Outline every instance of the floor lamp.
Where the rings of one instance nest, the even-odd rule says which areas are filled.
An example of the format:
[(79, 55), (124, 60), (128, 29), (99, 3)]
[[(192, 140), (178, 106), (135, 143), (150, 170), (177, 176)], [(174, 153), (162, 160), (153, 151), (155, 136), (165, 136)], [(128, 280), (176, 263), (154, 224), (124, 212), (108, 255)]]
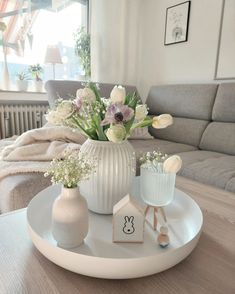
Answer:
[(55, 79), (55, 65), (58, 64), (62, 64), (62, 61), (60, 52), (58, 47), (56, 46), (48, 46), (46, 51), (45, 60), (45, 61), (43, 62), (52, 64), (53, 68), (53, 79)]

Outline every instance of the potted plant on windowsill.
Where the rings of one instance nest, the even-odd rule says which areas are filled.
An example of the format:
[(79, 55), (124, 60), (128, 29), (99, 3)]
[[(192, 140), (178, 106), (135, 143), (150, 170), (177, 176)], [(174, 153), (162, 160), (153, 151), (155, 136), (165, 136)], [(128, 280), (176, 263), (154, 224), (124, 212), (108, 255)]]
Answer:
[(19, 92), (20, 91), (27, 91), (28, 87), (28, 75), (26, 71), (22, 71), (16, 74), (17, 77), (16, 82), (16, 86)]
[(89, 79), (91, 76), (91, 66), (90, 47), (90, 34), (86, 32), (85, 28), (83, 27), (79, 28), (74, 35), (75, 45), (75, 54), (79, 57), (81, 65), (82, 70), (84, 74), (85, 75), (80, 75), (80, 80), (89, 80)]
[(29, 68), (29, 72), (32, 76), (32, 77), (34, 80), (34, 87), (36, 92), (42, 92), (43, 86), (43, 82), (41, 76), (42, 72), (43, 74), (43, 68), (39, 65), (41, 64), (37, 64), (33, 65), (30, 65)]

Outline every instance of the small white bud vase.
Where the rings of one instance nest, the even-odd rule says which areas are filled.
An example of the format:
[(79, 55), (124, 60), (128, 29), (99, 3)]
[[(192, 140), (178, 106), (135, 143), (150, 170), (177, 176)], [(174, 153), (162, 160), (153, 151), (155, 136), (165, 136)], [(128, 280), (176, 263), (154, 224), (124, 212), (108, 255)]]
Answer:
[(176, 175), (175, 173), (161, 173), (155, 172), (143, 167), (141, 167), (140, 180), (140, 184), (141, 196), (144, 201), (147, 205), (158, 207), (160, 207), (165, 206), (169, 204), (173, 201)]
[(74, 248), (82, 244), (84, 239), (87, 235), (88, 231), (88, 209), (86, 200), (81, 195), (78, 187), (74, 188), (68, 188), (62, 187), (61, 193), (56, 199), (53, 205), (52, 212), (52, 234), (59, 247), (70, 249), (68, 248)]

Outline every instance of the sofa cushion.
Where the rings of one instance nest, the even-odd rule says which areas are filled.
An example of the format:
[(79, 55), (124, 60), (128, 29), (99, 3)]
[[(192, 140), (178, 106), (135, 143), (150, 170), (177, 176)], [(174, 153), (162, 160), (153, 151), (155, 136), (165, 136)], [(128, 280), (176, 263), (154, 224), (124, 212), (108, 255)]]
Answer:
[(150, 90), (147, 100), (147, 104), (150, 109), (150, 113), (153, 114), (169, 113), (174, 116), (179, 117), (192, 118), (206, 120), (211, 120), (212, 109), (216, 94), (218, 85), (216, 84), (188, 84), (182, 85), (175, 85), (153, 86)]
[(224, 155), (225, 154), (223, 154), (216, 152), (206, 151), (200, 150), (196, 150), (194, 151), (184, 152), (178, 153), (182, 159), (182, 169), (180, 172), (185, 168), (196, 162), (201, 162), (209, 158), (219, 158)]
[(214, 121), (229, 122), (235, 122), (235, 83), (224, 83), (219, 85), (214, 105), (212, 114), (212, 118)]
[(200, 144), (200, 149), (224, 153), (231, 155), (235, 155), (235, 123), (213, 122), (207, 126), (207, 127), (204, 133), (203, 134)]
[(145, 153), (150, 151), (151, 152), (155, 150), (159, 150), (163, 153), (170, 154), (175, 154), (180, 152), (184, 152), (188, 151), (197, 150), (194, 146), (166, 141), (164, 140), (154, 139), (151, 139), (147, 140), (131, 140), (129, 141), (135, 150), (137, 161), (137, 175), (139, 175), (139, 158)]
[(149, 151), (159, 150), (163, 153), (171, 154), (175, 154), (180, 152), (184, 152), (189, 151), (196, 150), (198, 149), (193, 146), (192, 146), (184, 144), (176, 143), (168, 141), (156, 139), (151, 139), (147, 140), (131, 140), (129, 141), (135, 150), (137, 157), (142, 154)]
[(173, 125), (170, 126), (165, 129), (155, 129), (152, 127), (150, 127), (150, 134), (152, 134), (155, 138), (162, 139), (179, 143), (181, 143), (198, 147), (200, 142), (202, 135), (208, 124), (208, 121), (192, 119), (174, 117), (174, 121)]
[(179, 153), (181, 157), (183, 162), (183, 166), (179, 174), (181, 175), (200, 182), (211, 185), (216, 186), (219, 188), (225, 189), (228, 184), (229, 186), (229, 181), (235, 177), (235, 156), (231, 156), (220, 153), (206, 151), (198, 151)]
[(149, 127), (144, 127), (140, 128), (140, 127), (133, 130), (129, 138), (127, 139), (132, 140), (140, 139), (144, 140), (153, 139), (154, 137), (150, 135), (148, 128)]

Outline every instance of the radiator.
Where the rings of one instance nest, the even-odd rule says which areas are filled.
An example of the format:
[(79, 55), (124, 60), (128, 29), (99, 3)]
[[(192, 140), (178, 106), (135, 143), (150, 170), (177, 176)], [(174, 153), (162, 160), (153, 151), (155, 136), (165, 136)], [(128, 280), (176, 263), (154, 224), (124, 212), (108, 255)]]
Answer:
[(19, 135), (28, 130), (42, 127), (44, 121), (44, 114), (46, 113), (49, 106), (45, 104), (0, 104), (0, 137), (1, 139), (10, 137), (14, 135)]

